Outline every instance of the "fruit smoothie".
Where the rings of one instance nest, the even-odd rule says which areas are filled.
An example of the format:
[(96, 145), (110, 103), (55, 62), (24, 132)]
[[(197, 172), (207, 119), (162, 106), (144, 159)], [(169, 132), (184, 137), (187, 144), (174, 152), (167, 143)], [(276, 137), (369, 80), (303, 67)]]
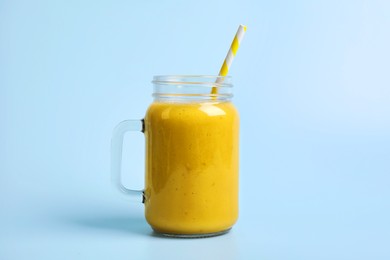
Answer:
[(147, 221), (157, 232), (172, 234), (202, 234), (213, 233), (228, 230), (236, 222), (238, 215), (238, 154), (239, 118), (238, 113), (233, 104), (229, 102), (189, 102), (185, 103), (175, 102), (162, 102), (156, 101), (150, 105), (145, 118), (146, 158), (145, 213)]

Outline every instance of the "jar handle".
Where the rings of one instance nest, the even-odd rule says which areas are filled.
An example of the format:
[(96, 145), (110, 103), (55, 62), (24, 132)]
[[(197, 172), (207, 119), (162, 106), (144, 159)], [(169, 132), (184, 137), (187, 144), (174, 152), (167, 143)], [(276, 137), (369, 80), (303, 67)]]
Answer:
[(134, 190), (128, 189), (122, 184), (121, 177), (122, 155), (123, 139), (126, 132), (133, 131), (144, 132), (144, 119), (140, 120), (126, 120), (119, 123), (114, 129), (111, 141), (111, 178), (114, 185), (121, 193), (125, 195), (133, 201), (144, 202), (143, 190)]

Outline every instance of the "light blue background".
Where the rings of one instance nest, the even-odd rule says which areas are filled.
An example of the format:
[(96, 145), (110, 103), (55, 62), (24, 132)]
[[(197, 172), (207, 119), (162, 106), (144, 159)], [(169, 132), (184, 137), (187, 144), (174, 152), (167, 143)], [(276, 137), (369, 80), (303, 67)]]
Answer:
[[(140, 1), (0, 1), (0, 259), (377, 259), (390, 258), (390, 27), (390, 1)], [(193, 240), (164, 239), (154, 236), (143, 218), (143, 205), (127, 202), (111, 188), (109, 176), (109, 151), (112, 129), (121, 119), (142, 118), (151, 98), (151, 78), (157, 74), (217, 74), (237, 27), (240, 23), (248, 25), (248, 31), (230, 72), (235, 86), (235, 103), (241, 113), (241, 168), (240, 219), (230, 234), (221, 237)], [(125, 182), (132, 188), (143, 188), (143, 137), (139, 133), (126, 137)]]

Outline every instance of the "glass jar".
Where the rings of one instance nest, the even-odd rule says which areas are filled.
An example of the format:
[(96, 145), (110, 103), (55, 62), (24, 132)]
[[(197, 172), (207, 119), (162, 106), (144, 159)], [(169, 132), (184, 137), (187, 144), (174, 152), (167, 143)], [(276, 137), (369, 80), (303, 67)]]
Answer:
[[(231, 101), (232, 97), (232, 85), (229, 77), (209, 76), (155, 76), (153, 81), (154, 87), (154, 101), (149, 107), (143, 120), (130, 120), (122, 122), (114, 132), (113, 143), (113, 159), (114, 164), (113, 171), (114, 180), (118, 187), (125, 193), (135, 197), (142, 195), (142, 200), (145, 205), (145, 215), (148, 222), (155, 231), (168, 236), (189, 237), (200, 237), (216, 235), (226, 233), (237, 220), (238, 212), (239, 115)], [(120, 181), (120, 172), (118, 160), (117, 147), (121, 146), (124, 132), (132, 130), (144, 131), (146, 141), (146, 168), (145, 189), (141, 191), (131, 191), (123, 187)]]

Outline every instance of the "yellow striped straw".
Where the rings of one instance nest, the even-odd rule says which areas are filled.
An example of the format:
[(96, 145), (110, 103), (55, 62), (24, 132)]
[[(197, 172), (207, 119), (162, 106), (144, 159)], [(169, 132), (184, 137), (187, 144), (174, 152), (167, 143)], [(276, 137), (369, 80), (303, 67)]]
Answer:
[[(225, 76), (227, 76), (230, 67), (234, 58), (235, 57), (241, 42), (246, 31), (247, 27), (243, 25), (240, 25), (234, 38), (232, 42), (229, 50), (221, 68), (219, 72), (219, 76), (223, 76), (222, 77), (218, 77), (216, 81), (217, 84), (223, 82), (223, 77)], [(217, 94), (218, 90), (216, 86), (213, 86), (212, 89), (211, 94)]]

